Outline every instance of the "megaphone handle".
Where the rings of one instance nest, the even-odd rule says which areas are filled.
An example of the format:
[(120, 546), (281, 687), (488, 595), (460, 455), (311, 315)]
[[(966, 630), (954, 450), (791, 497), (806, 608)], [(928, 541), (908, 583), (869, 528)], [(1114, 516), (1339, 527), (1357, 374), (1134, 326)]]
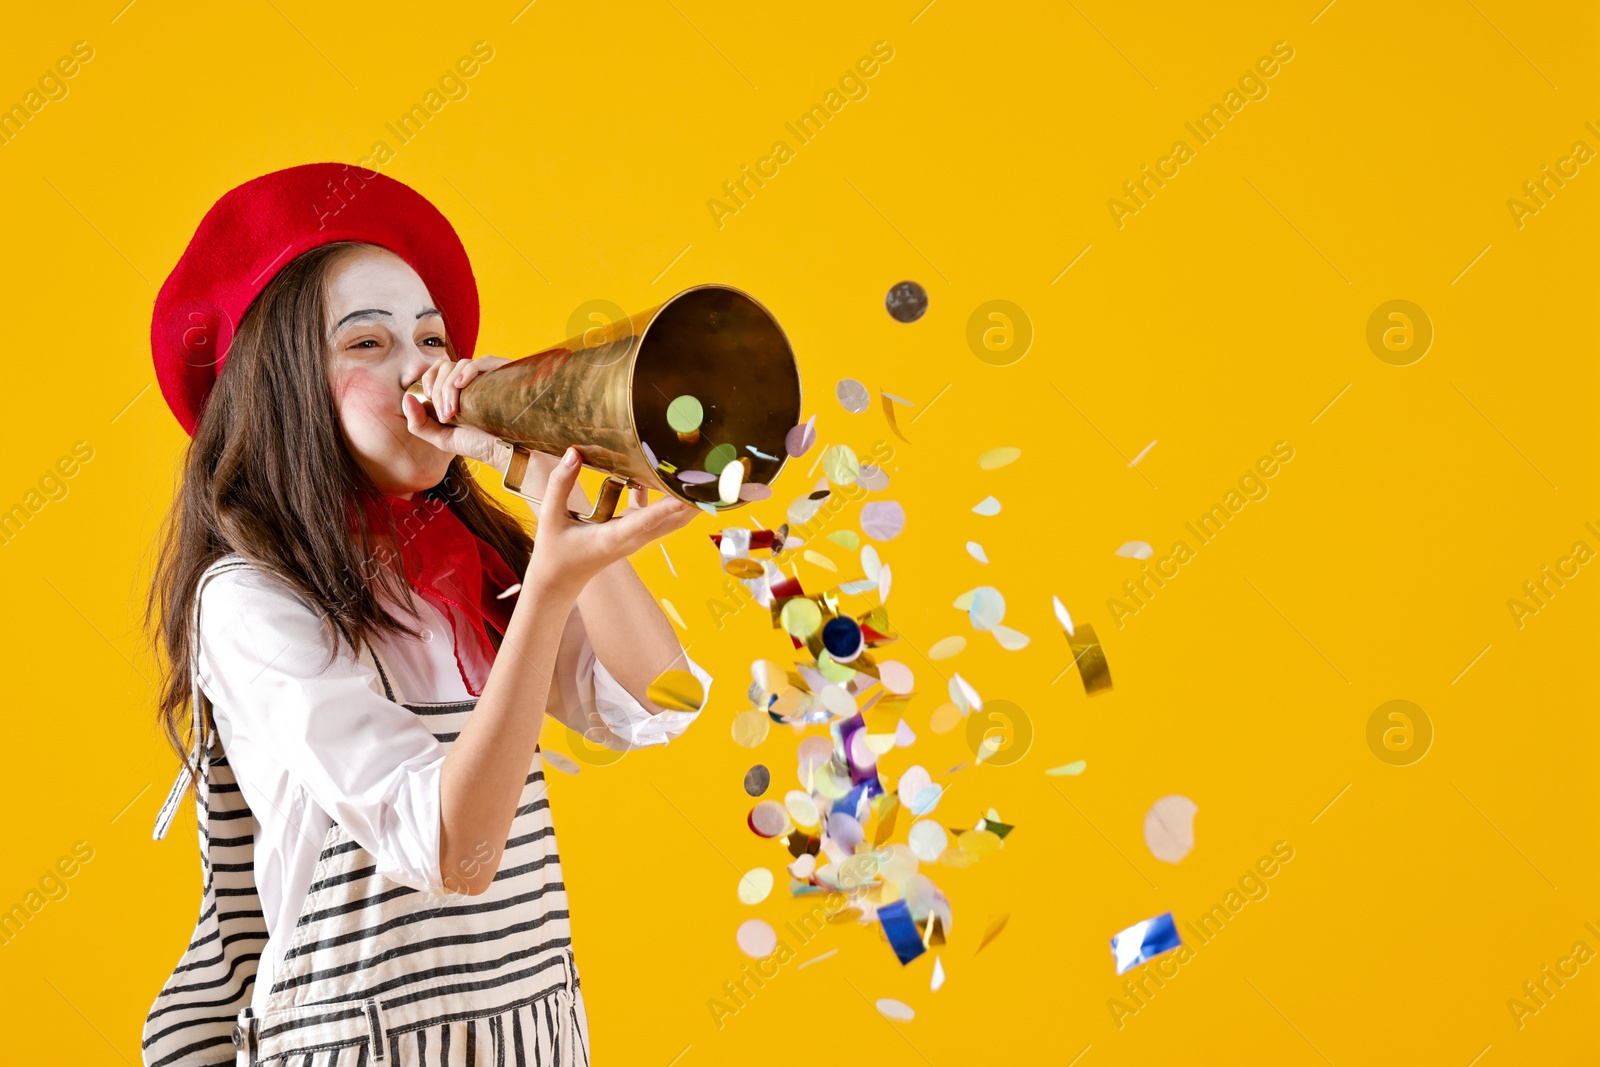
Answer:
[[(569, 508), (569, 515), (580, 521), (592, 523), (602, 523), (610, 520), (614, 515), (621, 498), (621, 494), (627, 483), (609, 474), (602, 484), (591, 512), (587, 515), (583, 515)], [(502, 482), (503, 488), (530, 501), (537, 506), (542, 506), (542, 499), (522, 489), (532, 451), (520, 444), (506, 442), (513, 450)]]

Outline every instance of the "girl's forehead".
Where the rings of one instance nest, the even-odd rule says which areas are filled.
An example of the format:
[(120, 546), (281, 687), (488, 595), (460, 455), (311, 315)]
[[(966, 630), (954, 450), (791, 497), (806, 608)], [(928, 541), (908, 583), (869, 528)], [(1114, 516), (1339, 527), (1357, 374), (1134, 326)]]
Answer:
[(419, 311), (433, 303), (426, 286), (418, 274), (398, 256), (384, 249), (358, 249), (340, 258), (331, 268), (327, 284), (330, 309), (335, 323), (352, 310), (378, 307), (395, 313)]

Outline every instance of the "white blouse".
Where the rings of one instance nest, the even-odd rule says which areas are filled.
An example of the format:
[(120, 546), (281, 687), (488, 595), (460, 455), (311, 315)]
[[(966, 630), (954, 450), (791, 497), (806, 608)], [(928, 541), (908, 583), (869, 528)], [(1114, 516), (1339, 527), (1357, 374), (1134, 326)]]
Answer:
[[(270, 936), (258, 966), (252, 1004), (262, 1014), (284, 947), (288, 944), (333, 818), (375, 859), (379, 874), (425, 892), (443, 893), (440, 857), (440, 779), (445, 750), (418, 716), (386, 697), (377, 673), (345, 646), (324, 670), (331, 642), (313, 606), (277, 578), (242, 568), (215, 574), (202, 588), (197, 639), (199, 684), (211, 702), (218, 735), (254, 819), (254, 876)], [(570, 727), (616, 750), (665, 744), (683, 732), (700, 713), (647, 709), (623, 687), (597, 658), (575, 604), (564, 629), (546, 711)], [(405, 635), (372, 638), (374, 647), (400, 698), (415, 703), (471, 699), (457, 669), (449, 623), (428, 601), (417, 595), (420, 616), (399, 609), (400, 618), (423, 628), (424, 641)], [(686, 667), (709, 692), (712, 677), (685, 655)]]

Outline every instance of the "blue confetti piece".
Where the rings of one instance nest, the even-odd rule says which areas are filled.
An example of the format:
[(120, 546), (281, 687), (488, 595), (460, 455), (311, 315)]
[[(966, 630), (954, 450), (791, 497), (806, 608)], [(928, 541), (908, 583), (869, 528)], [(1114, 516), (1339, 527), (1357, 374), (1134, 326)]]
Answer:
[(1139, 922), (1112, 937), (1110, 943), (1116, 966), (1116, 974), (1121, 974), (1166, 952), (1182, 946), (1172, 915), (1168, 912), (1154, 918)]
[(877, 909), (877, 916), (892, 947), (903, 966), (926, 951), (916, 926), (910, 915), (907, 903), (902, 899)]

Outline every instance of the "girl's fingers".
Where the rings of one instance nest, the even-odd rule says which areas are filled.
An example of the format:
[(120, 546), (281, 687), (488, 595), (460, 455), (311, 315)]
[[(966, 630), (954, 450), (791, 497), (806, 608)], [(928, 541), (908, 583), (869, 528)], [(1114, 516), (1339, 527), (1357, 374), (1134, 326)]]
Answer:
[(577, 523), (568, 512), (568, 500), (582, 466), (581, 461), (569, 464), (565, 461), (569, 457), (577, 459), (578, 453), (575, 447), (570, 447), (550, 472), (539, 514), (539, 522), (542, 528), (547, 524)]

